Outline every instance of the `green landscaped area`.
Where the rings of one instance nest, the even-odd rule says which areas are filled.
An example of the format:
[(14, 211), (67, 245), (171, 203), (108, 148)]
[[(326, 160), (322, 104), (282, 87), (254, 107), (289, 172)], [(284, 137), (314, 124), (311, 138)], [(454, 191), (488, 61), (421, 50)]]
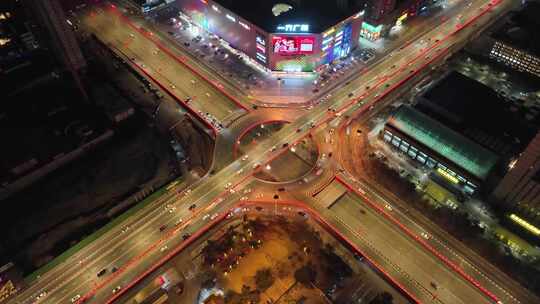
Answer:
[(89, 235), (73, 246), (46, 264), (30, 274), (24, 279), (27, 284), (29, 284), (40, 276), (63, 262), (84, 247), (105, 234), (109, 230), (125, 221), (128, 218), (145, 207), (163, 194), (167, 192), (166, 187), (168, 186), (164, 186), (153, 193), (134, 206), (93, 233)]
[(402, 132), (426, 146), (480, 179), (484, 179), (497, 162), (498, 158), (495, 154), (482, 147), (470, 140), (462, 136), (422, 113), (406, 106), (402, 106), (393, 116), (390, 121), (393, 126)]

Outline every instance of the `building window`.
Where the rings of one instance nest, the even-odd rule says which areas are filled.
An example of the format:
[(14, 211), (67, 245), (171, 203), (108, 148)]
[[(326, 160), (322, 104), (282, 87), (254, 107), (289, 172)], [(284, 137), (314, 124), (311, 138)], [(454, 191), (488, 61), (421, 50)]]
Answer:
[(386, 131), (385, 132), (383, 136), (383, 138), (386, 142), (390, 142), (392, 137), (392, 134), (390, 132)]
[(470, 195), (474, 194), (475, 190), (475, 189), (470, 187), (469, 185), (465, 185), (463, 188), (464, 192)]
[(393, 141), (392, 139), (392, 144), (397, 147), (399, 147), (401, 140), (399, 137), (394, 136)]
[(407, 152), (409, 148), (410, 145), (407, 142), (403, 141), (402, 142), (400, 148), (400, 150), (404, 151), (402, 152)]
[(448, 168), (440, 163), (438, 163), (437, 166), (437, 168), (439, 168), (443, 170), (446, 170)]
[(408, 154), (411, 158), (415, 159), (413, 158), (416, 158), (417, 152), (418, 151), (415, 147), (411, 146), (408, 152)]
[(434, 159), (430, 158), (428, 158), (426, 163), (426, 167), (427, 166), (432, 169), (435, 168), (435, 167), (437, 163)]

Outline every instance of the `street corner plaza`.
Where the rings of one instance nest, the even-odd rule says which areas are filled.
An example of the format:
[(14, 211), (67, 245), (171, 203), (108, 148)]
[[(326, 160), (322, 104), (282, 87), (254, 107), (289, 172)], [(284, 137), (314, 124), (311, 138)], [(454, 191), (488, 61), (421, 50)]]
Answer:
[(210, 230), (173, 256), (144, 280), (134, 286), (114, 303), (354, 303), (411, 303), (360, 255), (352, 250), (316, 219), (316, 215), (295, 205), (266, 205), (245, 204), (234, 207), (222, 221), (217, 221)]

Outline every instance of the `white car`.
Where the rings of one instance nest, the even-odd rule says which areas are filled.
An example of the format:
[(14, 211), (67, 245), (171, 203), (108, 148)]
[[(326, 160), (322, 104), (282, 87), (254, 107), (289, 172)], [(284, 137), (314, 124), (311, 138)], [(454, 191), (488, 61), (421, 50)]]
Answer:
[(211, 216), (209, 214), (205, 214), (202, 219), (205, 220), (206, 220)]
[(78, 301), (81, 297), (81, 296), (82, 295), (78, 294), (74, 296), (71, 300), (72, 303), (74, 303)]
[(241, 159), (244, 161), (246, 161), (249, 157), (248, 153), (247, 155), (246, 153)]
[(213, 220), (217, 218), (218, 217), (218, 213), (214, 213), (210, 218), (210, 220)]
[(36, 300), (39, 300), (43, 298), (47, 295), (47, 292), (45, 291), (41, 292), (36, 298)]
[[(168, 248), (168, 246), (166, 245), (160, 248), (160, 252), (163, 252), (167, 250)], [(114, 294), (114, 289), (113, 292)], [(120, 289), (119, 287), (118, 289)]]
[(121, 286), (116, 286), (118, 287), (115, 287), (112, 291), (113, 295), (114, 294), (121, 290)]
[(229, 182), (225, 185), (225, 189), (229, 189), (232, 185), (232, 184), (233, 183)]

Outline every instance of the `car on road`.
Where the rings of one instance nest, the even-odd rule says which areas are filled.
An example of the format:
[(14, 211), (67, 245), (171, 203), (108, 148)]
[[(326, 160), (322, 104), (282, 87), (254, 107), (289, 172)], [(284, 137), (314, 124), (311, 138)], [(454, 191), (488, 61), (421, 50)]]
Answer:
[(38, 301), (44, 298), (47, 294), (47, 293), (48, 292), (44, 291), (42, 292), (36, 297), (36, 301)]
[(168, 248), (168, 246), (166, 245), (160, 248), (160, 252), (163, 252), (167, 250)]
[(253, 164), (253, 169), (256, 169), (260, 167), (260, 163), (256, 162), (257, 163)]
[(79, 294), (75, 295), (75, 296), (71, 298), (71, 302), (74, 303), (78, 301), (81, 297), (81, 296), (82, 295)]
[(210, 218), (210, 220), (213, 220), (217, 218), (218, 217), (218, 213), (214, 213)]
[(190, 233), (187, 233), (182, 236), (183, 240), (187, 240), (191, 235)]
[(97, 273), (97, 277), (100, 277), (104, 275), (107, 271), (107, 269), (105, 268), (101, 270)]
[(159, 227), (159, 231), (162, 232), (167, 228), (167, 225), (162, 225)]
[(191, 206), (190, 204), (189, 210), (194, 210), (196, 208), (196, 204), (192, 204)]
[(229, 189), (232, 185), (231, 181), (230, 183), (229, 181), (226, 185), (225, 183), (225, 187), (224, 185), (225, 189)]
[(119, 291), (120, 291), (122, 287), (120, 286), (118, 286), (116, 287), (112, 290), (113, 295), (114, 294), (115, 294)]
[(248, 153), (247, 155), (246, 153), (243, 157), (242, 155), (242, 159), (241, 157), (242, 161), (246, 161), (249, 157)]
[(210, 214), (205, 214), (202, 219), (204, 220), (208, 220), (206, 219), (210, 218)]

